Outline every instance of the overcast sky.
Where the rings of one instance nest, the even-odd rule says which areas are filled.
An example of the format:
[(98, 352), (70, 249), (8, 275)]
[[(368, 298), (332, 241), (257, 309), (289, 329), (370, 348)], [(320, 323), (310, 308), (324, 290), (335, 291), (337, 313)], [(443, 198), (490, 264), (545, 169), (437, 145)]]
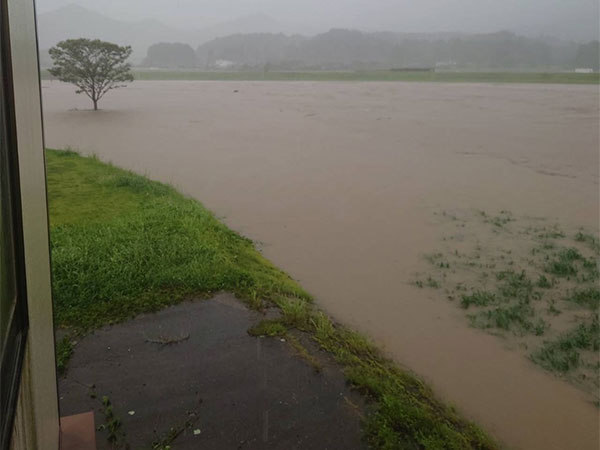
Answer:
[(367, 31), (378, 30), (403, 31), (445, 31), (488, 32), (502, 30), (510, 30), (529, 35), (551, 35), (563, 38), (582, 40), (598, 39), (600, 16), (599, 0), (37, 0), (38, 12), (45, 12), (72, 3), (80, 5), (111, 17), (126, 20), (157, 19), (169, 25), (181, 28), (199, 28), (253, 14), (265, 14), (285, 24), (299, 25), (308, 30), (323, 31), (337, 27), (354, 28)]

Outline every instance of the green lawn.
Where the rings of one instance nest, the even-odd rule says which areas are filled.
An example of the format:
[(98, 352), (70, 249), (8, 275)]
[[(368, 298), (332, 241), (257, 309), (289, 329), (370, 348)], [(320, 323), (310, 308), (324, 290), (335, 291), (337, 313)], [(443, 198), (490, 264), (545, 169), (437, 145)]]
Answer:
[(288, 340), (309, 362), (314, 360), (295, 338), (292, 333), (307, 333), (321, 349), (330, 353), (341, 366), (351, 384), (368, 398), (369, 410), (364, 422), (365, 437), (375, 449), (494, 449), (498, 447), (481, 430), (439, 401), (425, 384), (387, 359), (363, 337), (335, 323), (312, 305), (310, 296), (294, 281), (264, 258), (249, 240), (228, 229), (198, 202), (183, 196), (170, 187), (73, 152), (48, 150), (46, 155), (50, 212), (53, 283), (56, 323), (69, 334), (58, 345), (59, 366), (63, 371), (73, 350), (71, 338), (103, 325), (125, 320), (139, 313), (154, 311), (192, 296), (207, 297), (218, 291), (232, 291), (252, 308), (260, 308), (267, 302), (280, 308), (282, 318), (264, 323), (248, 331), (253, 335), (288, 336)]
[(153, 311), (191, 295), (208, 296), (221, 290), (233, 292), (244, 298), (272, 299), (276, 294), (310, 300), (310, 296), (290, 278), (263, 258), (250, 241), (231, 231), (197, 202), (181, 195), (172, 188), (105, 164), (93, 158), (83, 158), (73, 153), (47, 151), (48, 189), (52, 243), (53, 283), (56, 305), (56, 321), (59, 326), (73, 327), (80, 331), (129, 318), (143, 311)]

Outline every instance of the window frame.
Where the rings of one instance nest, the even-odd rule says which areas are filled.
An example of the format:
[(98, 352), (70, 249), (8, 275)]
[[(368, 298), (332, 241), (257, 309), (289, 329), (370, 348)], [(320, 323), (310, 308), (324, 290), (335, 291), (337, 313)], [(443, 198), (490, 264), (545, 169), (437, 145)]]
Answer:
[(15, 302), (9, 324), (5, 342), (0, 342), (0, 450), (9, 449), (21, 380), (28, 328), (28, 315), (24, 259), (23, 230), (20, 199), (21, 199), (16, 133), (16, 128), (8, 14), (6, 0), (1, 0), (0, 7), (0, 69), (1, 73), (0, 118), (0, 132), (5, 133), (5, 138), (0, 143), (5, 148), (0, 148), (0, 155), (6, 158), (6, 167), (0, 167), (1, 175), (7, 177), (8, 193), (2, 193), (1, 201), (7, 200), (11, 217), (2, 225), (11, 229), (12, 238), (15, 292)]

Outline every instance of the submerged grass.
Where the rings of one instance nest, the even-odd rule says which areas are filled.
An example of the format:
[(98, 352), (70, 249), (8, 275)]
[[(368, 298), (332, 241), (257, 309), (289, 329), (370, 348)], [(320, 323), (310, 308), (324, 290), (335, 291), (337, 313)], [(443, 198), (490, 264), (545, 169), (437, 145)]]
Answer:
[[(75, 153), (49, 150), (47, 154), (48, 190), (50, 207), (53, 280), (56, 322), (76, 335), (100, 326), (125, 320), (139, 313), (154, 311), (190, 296), (208, 296), (217, 291), (232, 291), (251, 306), (260, 307), (266, 302), (277, 305), (282, 313), (281, 319), (264, 321), (248, 331), (255, 336), (292, 336), (290, 342), (299, 353), (317, 369), (318, 363), (291, 333), (292, 329), (306, 333), (325, 351), (329, 352), (343, 368), (349, 382), (371, 399), (370, 412), (365, 419), (365, 437), (375, 449), (496, 449), (496, 444), (479, 429), (438, 400), (427, 386), (386, 358), (362, 336), (334, 323), (310, 304), (311, 297), (294, 281), (261, 256), (250, 241), (229, 230), (199, 203), (181, 195), (172, 188), (100, 162), (94, 158), (83, 158)], [(59, 343), (59, 358), (64, 367), (73, 348), (68, 338)]]
[(531, 301), (540, 299), (540, 295), (534, 288), (534, 284), (523, 271), (506, 270), (496, 273), (497, 286), (495, 292), (476, 290), (470, 294), (461, 296), (461, 305), (465, 310), (473, 306), (481, 308), (490, 307), (494, 308), (480, 310), (475, 314), (468, 315), (472, 325), (479, 328), (488, 329), (495, 328), (507, 331), (511, 330), (520, 333), (530, 332), (536, 335), (542, 335), (548, 326), (542, 319), (534, 320), (535, 310), (531, 305)]
[(579, 277), (583, 282), (599, 278), (598, 263), (595, 258), (585, 258), (576, 248), (565, 248), (556, 253), (553, 259), (549, 262), (545, 268), (547, 273), (560, 277), (571, 277), (575, 276), (581, 272), (584, 273)]
[(586, 289), (577, 289), (570, 294), (565, 300), (572, 303), (588, 308), (594, 311), (598, 310), (600, 307), (600, 289), (597, 285)]
[(598, 330), (597, 319), (600, 307), (599, 268), (600, 238), (597, 232), (584, 229), (567, 229), (542, 217), (517, 217), (505, 210), (493, 214), (483, 211), (454, 210), (451, 215), (444, 211), (439, 217), (448, 229), (439, 252), (424, 255), (433, 272), (418, 275), (422, 278), (413, 283), (421, 288), (430, 287), (424, 280), (426, 275), (439, 281), (435, 288), (446, 298), (452, 301), (458, 299), (471, 325), (507, 340), (513, 349), (520, 352), (544, 368), (557, 373), (597, 398), (600, 364), (597, 349)]
[(552, 370), (564, 373), (576, 368), (581, 364), (580, 350), (587, 350), (597, 352), (600, 350), (600, 328), (597, 314), (594, 319), (589, 323), (580, 323), (577, 327), (554, 340), (545, 342), (543, 346), (531, 355), (532, 360), (548, 370)]
[(596, 254), (600, 254), (600, 239), (590, 233), (585, 232), (580, 230), (576, 234), (574, 239), (578, 242), (582, 242), (587, 244)]

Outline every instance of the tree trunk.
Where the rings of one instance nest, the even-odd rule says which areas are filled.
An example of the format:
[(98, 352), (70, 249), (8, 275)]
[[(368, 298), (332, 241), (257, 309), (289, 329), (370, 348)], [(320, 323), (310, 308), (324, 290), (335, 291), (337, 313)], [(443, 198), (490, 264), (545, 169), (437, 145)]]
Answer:
[(94, 109), (94, 110), (98, 110), (98, 106), (97, 105), (98, 100), (97, 99), (93, 99)]

